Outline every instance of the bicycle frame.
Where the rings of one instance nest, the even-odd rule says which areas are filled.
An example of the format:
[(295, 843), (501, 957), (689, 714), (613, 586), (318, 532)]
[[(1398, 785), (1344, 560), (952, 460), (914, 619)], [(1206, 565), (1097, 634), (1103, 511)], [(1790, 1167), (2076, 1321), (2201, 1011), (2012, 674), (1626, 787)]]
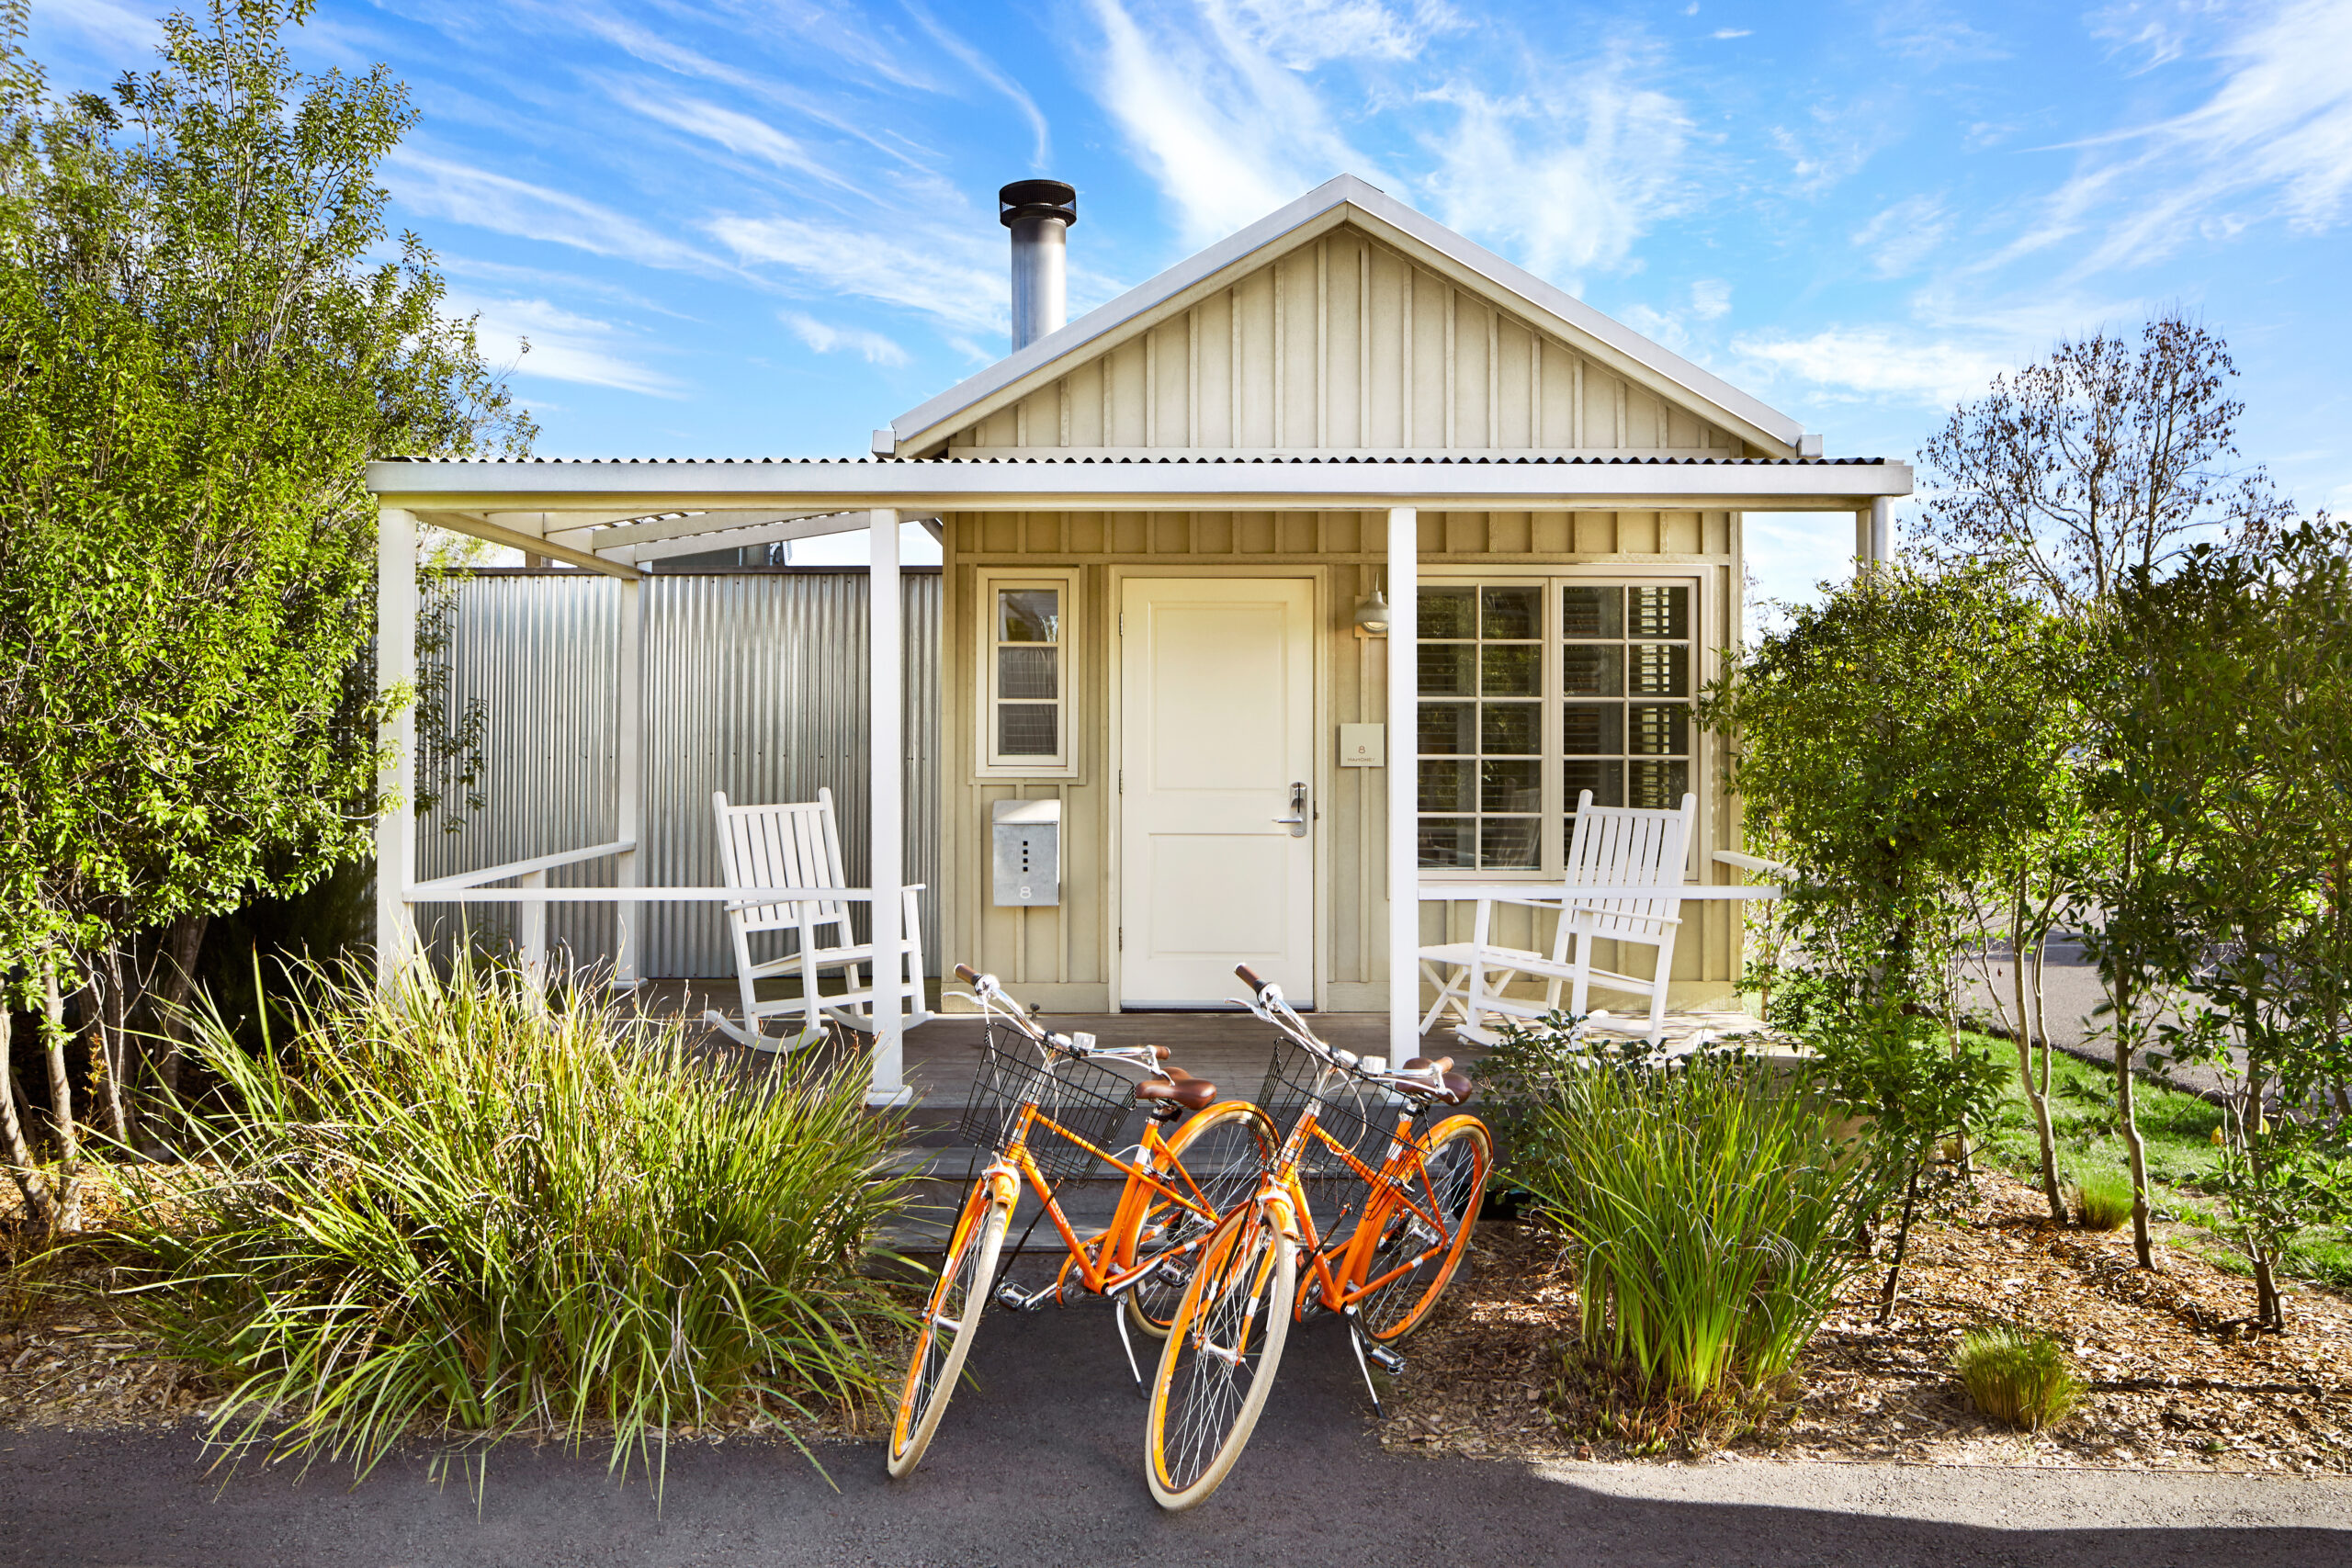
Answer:
[[(1157, 1117), (1148, 1120), (1136, 1151), (1141, 1164), (1129, 1162), (1053, 1121), (1033, 1098), (1023, 1104), (1012, 1135), (981, 1173), (957, 1228), (968, 1224), (982, 1193), (990, 1201), (1016, 1201), (1023, 1181), (1035, 1192), (1069, 1254), (1051, 1288), (1057, 1300), (1064, 1298), (1074, 1268), (1080, 1286), (1096, 1295), (1114, 1296), (1141, 1282), (1170, 1258), (1187, 1255), (1204, 1245), (1220, 1216), (1189, 1172), (1172, 1158), (1167, 1163), (1192, 1190), (1189, 1195), (1161, 1177), (1160, 1157), (1171, 1151)], [(1081, 1148), (1127, 1177), (1110, 1225), (1090, 1237), (1080, 1237), (1029, 1148), (1030, 1136), (1039, 1127)], [(1183, 1244), (1136, 1258), (1134, 1238), (1141, 1233), (1141, 1213), (1158, 1194), (1206, 1222), (1203, 1234)], [(1003, 1021), (1038, 1048), (1048, 1075), (1060, 1050), (1053, 1037), (1014, 1009), (1000, 1004), (996, 992), (975, 989), (974, 996), (987, 1020)], [(1115, 1059), (1138, 1060), (1130, 1051), (1115, 1050), (1101, 1054)]]
[[(1242, 1004), (1323, 1062), (1315, 1090), (1262, 1179), (1255, 1200), (1261, 1206), (1279, 1195), (1308, 1271), (1308, 1288), (1299, 1292), (1297, 1314), (1316, 1305), (1343, 1314), (1453, 1242), (1445, 1222), (1415, 1196), (1409, 1178), (1428, 1168), (1414, 1135), (1420, 1107), (1404, 1097), (1381, 1167), (1375, 1170), (1319, 1126), (1318, 1112), (1335, 1084), (1353, 1077), (1364, 1081), (1414, 1082), (1403, 1075), (1363, 1075), (1353, 1071), (1356, 1059), (1320, 1042), (1278, 993), (1270, 1006), (1252, 1000)], [(1328, 1243), (1319, 1235), (1298, 1168), (1311, 1142), (1317, 1139), (1336, 1156), (1365, 1184), (1367, 1198), (1351, 1231)], [(1396, 1206), (1408, 1210), (1431, 1235), (1430, 1246), (1382, 1274), (1349, 1289), (1340, 1280), (1369, 1269), (1387, 1219)]]
[[(1152, 1253), (1138, 1262), (1128, 1234), (1153, 1192), (1168, 1198), (1213, 1225), (1219, 1216), (1181, 1163), (1173, 1168), (1193, 1190), (1190, 1197), (1157, 1174), (1158, 1157), (1169, 1151), (1158, 1121), (1148, 1121), (1139, 1147), (1141, 1164), (1132, 1164), (1059, 1125), (1031, 1102), (1024, 1106), (1014, 1137), (981, 1174), (990, 1196), (1015, 1199), (1023, 1180), (1035, 1193), (1070, 1255), (1056, 1280), (1055, 1293), (1061, 1296), (1073, 1267), (1083, 1288), (1096, 1294), (1112, 1295), (1140, 1281), (1171, 1255), (1181, 1256), (1200, 1247), (1206, 1234), (1177, 1247)], [(1109, 1227), (1091, 1237), (1080, 1238), (1059, 1204), (1055, 1190), (1028, 1150), (1031, 1130), (1040, 1126), (1084, 1149), (1128, 1177)]]

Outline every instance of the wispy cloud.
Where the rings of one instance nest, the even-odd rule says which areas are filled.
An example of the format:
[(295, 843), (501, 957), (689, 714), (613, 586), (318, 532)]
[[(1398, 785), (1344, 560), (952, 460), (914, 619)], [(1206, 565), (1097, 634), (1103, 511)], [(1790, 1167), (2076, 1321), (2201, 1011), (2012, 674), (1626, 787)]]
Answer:
[(1718, 279), (1700, 279), (1691, 285), (1691, 307), (1693, 314), (1703, 320), (1716, 320), (1727, 315), (1731, 310), (1732, 286), (1728, 281)]
[(1725, 28), (1714, 30), (1710, 36), (1716, 40), (1731, 40), (1752, 36), (1752, 29)]
[(1934, 0), (1879, 0), (1872, 12), (1872, 33), (1879, 42), (1901, 57), (1931, 67), (1964, 62), (1981, 62), (2007, 58), (2010, 51), (1998, 39), (1970, 25)]
[(875, 332), (827, 323), (803, 312), (786, 311), (779, 314), (783, 323), (808, 347), (817, 354), (853, 353), (872, 364), (896, 367), (910, 363), (907, 352), (892, 339)]
[(1495, 97), (1462, 84), (1429, 95), (1455, 107), (1455, 123), (1426, 139), (1440, 160), (1428, 183), (1442, 222), (1510, 245), (1530, 269), (1569, 285), (1588, 268), (1619, 266), (1643, 232), (1680, 208), (1679, 170), (1690, 126), (1679, 105), (1664, 94), (1632, 82), (1625, 61), (1593, 61), (1578, 70), (1551, 73), (1547, 85), (1508, 97)]
[(1983, 392), (1993, 376), (2013, 367), (2012, 358), (1951, 339), (1881, 328), (1831, 327), (1807, 335), (1743, 334), (1733, 339), (1732, 351), (1776, 378), (1791, 378), (1829, 400), (1892, 400), (1942, 407)]
[(1001, 253), (977, 223), (922, 225), (899, 220), (890, 231), (859, 223), (779, 216), (753, 217), (728, 215), (708, 221), (707, 231), (747, 265), (782, 267), (827, 292), (917, 310), (953, 329), (989, 333), (1004, 331), (1007, 309)]
[(1251, 16), (1238, 16), (1211, 0), (1196, 15), (1137, 17), (1117, 0), (1090, 0), (1102, 33), (1102, 59), (1090, 84), (1176, 212), (1184, 243), (1200, 245), (1239, 229), (1342, 170), (1374, 175), (1371, 163), (1351, 146), (1311, 84), (1275, 55)]
[(1288, 69), (1302, 71), (1333, 60), (1412, 60), (1434, 36), (1461, 29), (1466, 23), (1451, 6), (1430, 0), (1394, 6), (1378, 0), (1239, 0), (1229, 6), (1211, 6), (1208, 10), (1223, 12), (1223, 26)]
[(36, 37), (57, 25), (84, 35), (89, 40), (105, 46), (110, 54), (146, 54), (164, 39), (162, 30), (148, 6), (119, 4), (114, 0), (45, 0), (32, 10), (32, 29)]
[(1939, 251), (1951, 226), (1939, 197), (1918, 194), (1883, 209), (1851, 236), (1853, 244), (1869, 254), (1873, 271), (1881, 277), (1895, 277), (1910, 273)]
[(979, 51), (937, 21), (928, 11), (910, 1), (907, 9), (932, 39), (989, 85), (1011, 100), (1031, 126), (1034, 137), (1033, 165), (1042, 171), (1050, 159), (1050, 137), (1046, 118), (1031, 95)]
[(706, 101), (671, 92), (646, 91), (627, 83), (613, 82), (606, 88), (615, 102), (634, 112), (742, 156), (753, 158), (778, 168), (807, 174), (838, 187), (847, 188), (849, 184), (816, 158), (802, 143), (763, 120)]
[(458, 314), (477, 316), (477, 341), (486, 360), (494, 365), (512, 365), (516, 374), (671, 399), (683, 398), (687, 389), (680, 380), (638, 363), (618, 352), (616, 342), (624, 333), (614, 323), (568, 310), (543, 299), (480, 299), (459, 295), (451, 299), (451, 307)]
[(2255, 220), (2281, 218), (2295, 231), (2314, 234), (2336, 226), (2352, 202), (2352, 5), (2343, 0), (2296, 0), (2265, 14), (2213, 46), (2227, 74), (2207, 101), (2183, 114), (2083, 142), (2085, 164), (2048, 199), (2041, 220), (1996, 260), (2013, 259), (2093, 230), (2098, 240), (2075, 268), (2077, 276), (2158, 259), (2199, 235), (2225, 238)]
[(403, 149), (390, 155), (382, 168), (387, 186), (402, 204), (418, 210), (492, 231), (570, 246), (596, 254), (625, 259), (653, 267), (711, 270), (713, 263), (692, 247), (602, 205), (502, 175)]

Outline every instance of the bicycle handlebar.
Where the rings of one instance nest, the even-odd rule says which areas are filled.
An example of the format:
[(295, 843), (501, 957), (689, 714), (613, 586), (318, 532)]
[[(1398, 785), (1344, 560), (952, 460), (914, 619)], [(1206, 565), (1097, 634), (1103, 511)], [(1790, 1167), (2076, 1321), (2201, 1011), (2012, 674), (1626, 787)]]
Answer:
[(1234, 972), (1254, 994), (1263, 995), (1267, 984), (1262, 980), (1246, 964), (1237, 964)]
[(969, 964), (958, 962), (954, 965), (953, 972), (956, 977), (969, 984), (977, 984), (981, 976)]

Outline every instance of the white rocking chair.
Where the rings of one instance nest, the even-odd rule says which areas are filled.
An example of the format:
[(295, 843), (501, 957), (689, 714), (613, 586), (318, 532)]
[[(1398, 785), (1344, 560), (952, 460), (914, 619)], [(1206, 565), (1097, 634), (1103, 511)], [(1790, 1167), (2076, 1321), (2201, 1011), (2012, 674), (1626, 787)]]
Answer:
[[(1611, 898), (1594, 895), (1611, 886), (1656, 889), (1679, 886), (1696, 807), (1696, 796), (1686, 793), (1679, 810), (1598, 807), (1586, 790), (1579, 796), (1563, 885), (1530, 887), (1524, 896), (1496, 893), (1478, 898), (1471, 941), (1430, 946), (1419, 951), (1421, 975), (1438, 992), (1419, 1028), (1426, 1035), (1449, 1010), (1459, 1019), (1458, 1033), (1476, 1043), (1493, 1043), (1492, 1019), (1533, 1020), (1560, 1009), (1563, 986), (1569, 987), (1568, 1013), (1587, 1014), (1589, 990), (1598, 988), (1647, 998), (1647, 1040), (1659, 1041), (1679, 918), (1679, 896)], [(1497, 903), (1558, 911), (1550, 953), (1498, 945), (1491, 939), (1492, 917)], [(1656, 956), (1647, 977), (1600, 969), (1592, 964), (1596, 942), (1650, 947)], [(1510, 996), (1507, 987), (1521, 975), (1544, 982), (1543, 1002)]]
[[(729, 903), (726, 910), (737, 964), (741, 1006), (741, 1028), (714, 1009), (703, 1020), (754, 1051), (788, 1052), (823, 1039), (827, 1016), (860, 1032), (872, 1032), (874, 946), (855, 941), (846, 898), (815, 898), (784, 903)], [(728, 887), (847, 888), (831, 789), (820, 788), (816, 802), (732, 807), (723, 793), (714, 795), (725, 884)], [(902, 976), (909, 1005), (901, 1027), (910, 1029), (933, 1016), (925, 1010), (918, 886), (904, 888), (901, 919)], [(788, 933), (797, 941), (794, 950), (768, 962), (753, 962), (750, 938), (768, 932)], [(797, 974), (801, 996), (762, 1002), (756, 997), (757, 980)], [(797, 1013), (802, 1027), (779, 1040), (765, 1033), (764, 1019)], [(837, 988), (827, 992), (823, 980), (837, 975)]]

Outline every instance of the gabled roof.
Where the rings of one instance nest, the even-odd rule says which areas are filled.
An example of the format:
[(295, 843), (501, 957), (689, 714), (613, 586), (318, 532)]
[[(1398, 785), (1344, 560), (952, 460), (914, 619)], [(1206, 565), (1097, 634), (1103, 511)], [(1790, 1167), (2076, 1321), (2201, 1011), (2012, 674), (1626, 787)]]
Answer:
[(1072, 364), (1102, 353), (1246, 272), (1343, 223), (1354, 223), (1408, 255), (1574, 343), (1628, 378), (1706, 414), (1756, 444), (1794, 455), (1802, 434), (1800, 423), (1719, 378), (1351, 175), (1340, 176), (894, 419), (889, 431), (896, 455), (910, 456), (933, 446), (954, 432), (1065, 374)]

